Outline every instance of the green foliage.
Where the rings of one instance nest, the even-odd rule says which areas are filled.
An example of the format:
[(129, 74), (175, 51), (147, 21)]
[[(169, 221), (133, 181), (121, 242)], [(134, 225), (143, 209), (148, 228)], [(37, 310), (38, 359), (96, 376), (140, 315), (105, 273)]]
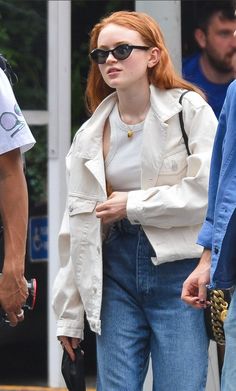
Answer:
[(46, 0), (29, 1), (23, 0), (0, 0), (0, 50), (9, 61), (18, 76), (19, 82), (14, 86), (14, 90), (21, 106), (25, 109), (46, 109), (47, 103), (46, 87), (47, 63), (46, 53), (47, 47), (46, 36), (47, 38), (47, 4)]

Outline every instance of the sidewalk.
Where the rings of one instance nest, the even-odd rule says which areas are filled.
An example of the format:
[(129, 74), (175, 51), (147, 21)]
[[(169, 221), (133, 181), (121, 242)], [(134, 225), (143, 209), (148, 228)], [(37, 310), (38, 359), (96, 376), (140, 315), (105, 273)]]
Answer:
[[(10, 386), (0, 385), (0, 391), (68, 391), (67, 388), (52, 388), (48, 387), (32, 386), (16, 386), (12, 385)], [(95, 388), (88, 388), (87, 386), (86, 391), (96, 391)]]

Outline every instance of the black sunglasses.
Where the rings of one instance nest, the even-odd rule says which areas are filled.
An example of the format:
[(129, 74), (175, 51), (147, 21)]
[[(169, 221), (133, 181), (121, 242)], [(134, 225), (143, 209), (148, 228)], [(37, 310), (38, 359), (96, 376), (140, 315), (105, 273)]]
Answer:
[(110, 53), (112, 53), (113, 57), (118, 60), (123, 60), (127, 59), (130, 55), (133, 49), (147, 50), (150, 48), (146, 46), (139, 46), (126, 44), (123, 44), (119, 45), (113, 49), (104, 50), (102, 49), (94, 49), (90, 54), (91, 59), (98, 64), (104, 64), (106, 61)]

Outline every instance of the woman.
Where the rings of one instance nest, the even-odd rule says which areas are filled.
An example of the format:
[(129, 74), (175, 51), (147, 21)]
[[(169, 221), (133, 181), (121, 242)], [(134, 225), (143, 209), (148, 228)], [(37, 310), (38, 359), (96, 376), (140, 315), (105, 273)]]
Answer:
[[(58, 318), (57, 336), (73, 360), (73, 350), (83, 337), (83, 327), (84, 309), (91, 329), (97, 333), (98, 391), (141, 391), (151, 353), (154, 380), (153, 391), (200, 391), (205, 389), (208, 342), (204, 328), (203, 313), (186, 306), (180, 299), (182, 283), (196, 265), (201, 251), (195, 243), (198, 231), (205, 215), (210, 154), (217, 121), (210, 107), (198, 93), (197, 89), (179, 77), (174, 70), (159, 27), (151, 17), (143, 13), (120, 11), (102, 19), (92, 30), (90, 45), (91, 68), (89, 73), (86, 94), (88, 107), (93, 115), (77, 132), (67, 158), (67, 166), (69, 171), (67, 205), (61, 229), (59, 242), (62, 266), (55, 281), (53, 305)], [(182, 135), (178, 115), (182, 109), (191, 154), (188, 158)], [(190, 91), (183, 98), (183, 107), (178, 100), (185, 89)]]

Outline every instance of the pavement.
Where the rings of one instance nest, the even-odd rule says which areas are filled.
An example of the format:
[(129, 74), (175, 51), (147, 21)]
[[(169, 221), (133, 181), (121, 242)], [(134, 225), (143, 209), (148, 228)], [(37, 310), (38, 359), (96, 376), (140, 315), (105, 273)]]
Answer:
[[(4, 385), (0, 385), (0, 391), (68, 391), (67, 388), (52, 388), (48, 387), (32, 386), (24, 386), (10, 385), (6, 386)], [(86, 391), (96, 391), (95, 388), (88, 388), (87, 386)]]

